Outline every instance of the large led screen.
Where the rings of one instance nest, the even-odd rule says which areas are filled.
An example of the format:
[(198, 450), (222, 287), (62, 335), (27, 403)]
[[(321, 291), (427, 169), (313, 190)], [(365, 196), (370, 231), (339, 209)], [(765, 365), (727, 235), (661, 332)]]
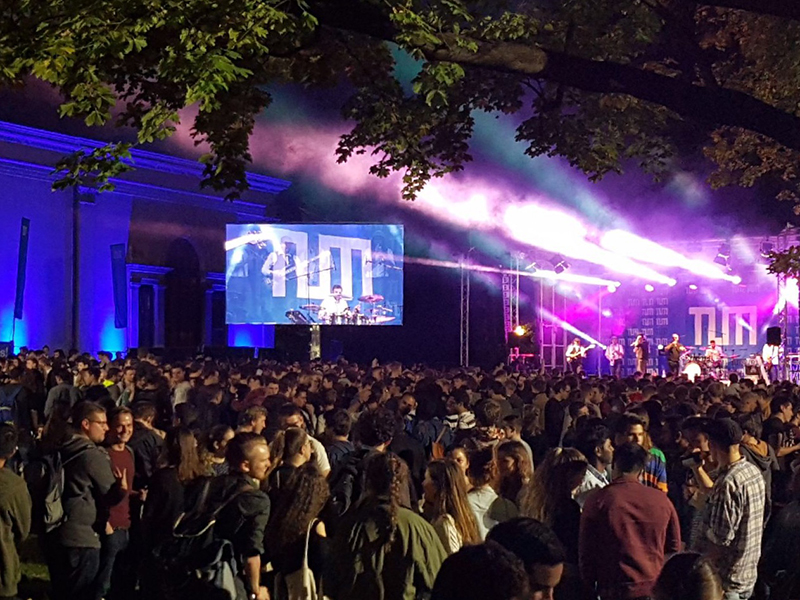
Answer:
[(226, 239), (226, 323), (233, 324), (355, 325), (360, 326), (401, 325), (403, 318), (403, 227), (399, 225), (365, 224), (227, 224)]

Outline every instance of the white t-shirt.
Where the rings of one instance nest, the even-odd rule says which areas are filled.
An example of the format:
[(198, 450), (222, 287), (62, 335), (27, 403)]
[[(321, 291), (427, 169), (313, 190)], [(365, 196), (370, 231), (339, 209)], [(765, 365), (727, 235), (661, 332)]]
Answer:
[(348, 302), (343, 298), (341, 298), (337, 301), (332, 295), (322, 300), (320, 307), (320, 316), (323, 318), (332, 315), (340, 315), (345, 313), (349, 308)]

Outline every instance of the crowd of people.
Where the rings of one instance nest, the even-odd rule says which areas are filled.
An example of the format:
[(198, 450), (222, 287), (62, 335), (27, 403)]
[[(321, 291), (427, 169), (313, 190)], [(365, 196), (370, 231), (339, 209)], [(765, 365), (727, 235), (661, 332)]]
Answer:
[(800, 596), (800, 388), (789, 382), (687, 380), (639, 373), (627, 378), (513, 369), (436, 369), (392, 363), (361, 366), (344, 361), (283, 364), (252, 359), (165, 361), (153, 356), (88, 355), (45, 348), (0, 360), (0, 598), (16, 598), (21, 575), (17, 547), (33, 532), (49, 569), (53, 600), (220, 598), (230, 599), (435, 600), (791, 600)]

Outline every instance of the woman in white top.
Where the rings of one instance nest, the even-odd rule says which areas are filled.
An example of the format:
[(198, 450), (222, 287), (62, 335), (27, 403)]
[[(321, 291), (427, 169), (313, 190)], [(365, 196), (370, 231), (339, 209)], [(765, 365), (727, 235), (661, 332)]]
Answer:
[(423, 487), (426, 511), (448, 555), (455, 553), (464, 545), (477, 544), (481, 541), (476, 520), (468, 502), (466, 486), (460, 470), (456, 463), (451, 459), (433, 460), (428, 466), (423, 483)]
[(497, 484), (498, 476), (497, 460), (493, 446), (471, 452), (468, 473), (472, 486), (468, 494), (468, 501), (477, 521), (480, 538), (482, 542), (490, 530), (498, 523), (517, 517), (519, 512), (514, 503), (499, 496), (493, 486)]

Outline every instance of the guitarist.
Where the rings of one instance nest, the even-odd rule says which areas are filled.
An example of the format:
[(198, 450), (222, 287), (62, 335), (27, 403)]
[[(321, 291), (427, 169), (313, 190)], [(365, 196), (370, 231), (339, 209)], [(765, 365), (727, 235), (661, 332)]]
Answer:
[(294, 273), (296, 269), (296, 258), (291, 251), (289, 238), (285, 237), (281, 239), (280, 247), (269, 254), (261, 270), (267, 286), (272, 292), (270, 301), (269, 311), (272, 322), (286, 322), (284, 315), (285, 311), (293, 308), (297, 298), (297, 281)]
[(681, 344), (680, 341), (679, 335), (675, 333), (672, 336), (672, 342), (665, 347), (664, 350), (667, 357), (669, 372), (674, 376), (678, 374), (680, 370), (680, 361), (681, 357), (686, 351), (686, 347)]
[(773, 379), (774, 368), (780, 364), (781, 346), (765, 343), (762, 349), (762, 357), (764, 369), (766, 370), (769, 380)]
[(566, 359), (571, 371), (575, 374), (583, 373), (583, 361), (586, 356), (586, 352), (593, 346), (583, 347), (580, 339), (576, 337), (566, 350)]

